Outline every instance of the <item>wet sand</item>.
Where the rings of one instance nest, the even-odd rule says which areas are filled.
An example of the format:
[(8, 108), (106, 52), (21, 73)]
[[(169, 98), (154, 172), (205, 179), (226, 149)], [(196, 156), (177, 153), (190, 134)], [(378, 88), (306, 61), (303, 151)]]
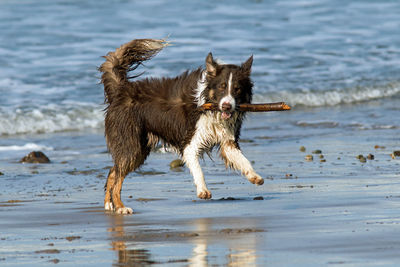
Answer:
[[(153, 153), (139, 172), (131, 173), (125, 181), (122, 195), (126, 205), (134, 209), (134, 215), (120, 216), (102, 211), (103, 187), (111, 160), (105, 149), (103, 135), (99, 133), (66, 133), (32, 137), (61, 145), (52, 151), (45, 151), (53, 163), (47, 164), (21, 164), (17, 161), (27, 153), (14, 152), (9, 159), (5, 153), (1, 154), (2, 190), (0, 194), (0, 266), (43, 266), (47, 265), (80, 266), (146, 266), (150, 265), (183, 266), (325, 266), (396, 266), (400, 260), (400, 213), (400, 159), (391, 159), (390, 154), (398, 144), (399, 129), (340, 132), (324, 126), (317, 138), (313, 135), (318, 127), (304, 128), (304, 135), (290, 134), (283, 129), (272, 129), (259, 123), (259, 116), (250, 116), (243, 132), (242, 150), (265, 180), (263, 186), (254, 186), (234, 172), (226, 171), (220, 159), (216, 155), (213, 161), (207, 158), (202, 164), (206, 179), (213, 196), (211, 200), (198, 200), (188, 169), (170, 170), (169, 163), (177, 156), (167, 153)], [(355, 157), (359, 154), (367, 155), (373, 153), (376, 159), (362, 163)], [(310, 153), (319, 148), (327, 162), (320, 162), (319, 154)], [(308, 154), (313, 154), (314, 160), (308, 163), (304, 158)], [(305, 153), (299, 150), (300, 146), (306, 147)], [(385, 147), (375, 149), (375, 144)]]

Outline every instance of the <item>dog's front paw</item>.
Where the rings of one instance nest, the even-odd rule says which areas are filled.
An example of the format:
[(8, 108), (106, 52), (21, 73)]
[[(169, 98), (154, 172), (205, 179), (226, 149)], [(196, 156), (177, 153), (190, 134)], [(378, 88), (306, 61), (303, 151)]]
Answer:
[(111, 202), (106, 202), (104, 205), (104, 209), (107, 211), (113, 211), (114, 210), (113, 203)]
[(264, 184), (264, 179), (257, 175), (257, 176), (252, 177), (248, 179), (251, 183), (258, 185), (260, 185)]
[(129, 214), (133, 214), (133, 210), (131, 208), (127, 207), (120, 207), (122, 208), (117, 208), (115, 211), (116, 214), (122, 214), (124, 215)]
[(210, 191), (206, 190), (204, 190), (197, 193), (198, 198), (203, 199), (211, 199), (212, 195)]

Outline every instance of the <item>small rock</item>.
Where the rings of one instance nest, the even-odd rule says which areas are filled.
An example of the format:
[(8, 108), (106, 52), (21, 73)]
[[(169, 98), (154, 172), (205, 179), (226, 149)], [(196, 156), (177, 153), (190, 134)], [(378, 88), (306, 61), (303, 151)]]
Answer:
[(320, 162), (326, 162), (326, 159), (321, 159)]
[(0, 176), (3, 175), (5, 174), (2, 172), (0, 172)]
[(263, 200), (265, 199), (261, 196), (257, 196), (259, 197), (254, 197), (253, 200)]
[(365, 157), (361, 154), (355, 157), (358, 159), (364, 158)]
[(299, 150), (302, 152), (305, 152), (306, 150), (307, 149), (303, 146), (301, 146)]
[(50, 163), (50, 161), (49, 159), (43, 152), (39, 151), (32, 151), (34, 152), (30, 152), (27, 156), (23, 157), (20, 161), (20, 163)]
[(184, 162), (180, 159), (176, 159), (172, 161), (171, 160), (170, 167), (171, 169), (178, 168), (178, 167), (182, 167), (184, 166)]
[(321, 150), (317, 149), (318, 150), (313, 150), (312, 153), (315, 154), (320, 154), (323, 152)]
[(70, 242), (74, 240), (81, 239), (81, 236), (69, 236), (64, 239), (68, 240)]
[(364, 158), (363, 156), (359, 158), (359, 160), (361, 163), (365, 163), (367, 161), (365, 157)]
[(231, 197), (227, 197), (225, 198), (221, 198), (217, 200), (222, 201), (230, 201), (241, 200), (236, 198)]
[(325, 158), (324, 157), (324, 155), (320, 154), (319, 157), (321, 159)]
[(306, 155), (305, 158), (306, 161), (313, 161), (313, 156), (311, 155)]
[(385, 149), (385, 146), (375, 145), (374, 148), (377, 149)]
[(374, 160), (374, 155), (372, 154), (368, 154), (367, 159), (370, 160)]

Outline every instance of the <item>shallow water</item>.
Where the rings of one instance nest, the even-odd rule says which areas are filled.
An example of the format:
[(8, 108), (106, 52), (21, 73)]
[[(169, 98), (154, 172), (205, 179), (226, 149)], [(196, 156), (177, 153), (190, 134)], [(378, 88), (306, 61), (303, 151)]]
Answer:
[[(399, 150), (400, 50), (399, 23), (400, 3), (393, 1), (205, 1), (199, 3), (171, 1), (113, 1), (113, 8), (108, 1), (23, 1), (0, 1), (0, 66), (0, 166), (2, 189), (0, 195), (0, 266), (72, 265), (87, 266), (133, 266), (159, 265), (182, 266), (234, 265), (243, 266), (285, 265), (308, 266), (334, 265), (355, 266), (397, 266), (400, 246), (397, 236), (399, 230), (399, 160), (389, 157), (393, 150)], [(111, 159), (106, 150), (103, 134), (103, 91), (96, 68), (103, 62), (101, 57), (121, 44), (134, 38), (161, 38), (169, 35), (174, 45), (167, 48), (145, 66), (145, 76), (174, 76), (202, 65), (208, 52), (228, 63), (240, 63), (254, 53), (253, 76), (256, 102), (285, 101), (293, 107), (291, 112), (251, 114), (243, 126), (241, 147), (256, 169), (267, 180), (263, 186), (251, 185), (237, 174), (226, 170), (217, 156), (202, 163), (207, 182), (213, 194), (212, 201), (197, 200), (191, 177), (186, 167), (180, 172), (169, 170), (169, 164), (176, 156), (169, 153), (154, 152), (140, 171), (131, 173), (124, 184), (123, 199), (136, 213), (131, 216), (114, 216), (102, 210), (103, 188)], [(19, 160), (32, 150), (43, 150), (53, 162), (43, 165), (19, 164)], [(304, 156), (320, 148), (327, 162), (314, 155), (313, 162), (305, 162)], [(374, 154), (376, 159), (361, 163), (355, 156)], [(307, 152), (298, 151), (303, 144)]]
[[(0, 33), (4, 41), (0, 45), (0, 63), (4, 66), (0, 76), (0, 135), (75, 130), (102, 127), (102, 86), (97, 84), (99, 75), (96, 68), (103, 62), (101, 56), (132, 39), (145, 37), (158, 38), (169, 36), (174, 45), (168, 48), (146, 65), (146, 76), (175, 76), (187, 69), (193, 69), (202, 64), (208, 52), (212, 51), (214, 55), (224, 61), (238, 64), (254, 53), (253, 79), (256, 85), (255, 100), (260, 102), (284, 100), (293, 106), (304, 106), (308, 107), (363, 103), (381, 99), (398, 101), (400, 93), (400, 55), (398, 30), (399, 24), (400, 3), (392, 1), (204, 1), (200, 3), (168, 1), (116, 1), (111, 4), (105, 1), (23, 1), (1, 1), (0, 6)], [(397, 114), (390, 109), (385, 111), (391, 115)]]

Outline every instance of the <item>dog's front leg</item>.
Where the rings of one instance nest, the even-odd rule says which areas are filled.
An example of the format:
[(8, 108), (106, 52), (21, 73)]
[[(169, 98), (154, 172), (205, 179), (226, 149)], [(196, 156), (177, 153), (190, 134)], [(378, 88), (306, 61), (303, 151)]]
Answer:
[(236, 170), (240, 170), (243, 175), (252, 183), (258, 185), (262, 185), (264, 182), (263, 178), (255, 172), (248, 159), (243, 155), (236, 142), (232, 140), (227, 141), (221, 144), (221, 155), (225, 162), (226, 166)]
[(199, 150), (196, 145), (190, 144), (184, 150), (183, 155), (183, 159), (190, 171), (193, 176), (194, 182), (196, 186), (197, 190), (197, 196), (202, 199), (209, 199), (212, 197), (211, 193), (207, 188), (204, 178), (204, 176), (198, 159), (199, 157)]

